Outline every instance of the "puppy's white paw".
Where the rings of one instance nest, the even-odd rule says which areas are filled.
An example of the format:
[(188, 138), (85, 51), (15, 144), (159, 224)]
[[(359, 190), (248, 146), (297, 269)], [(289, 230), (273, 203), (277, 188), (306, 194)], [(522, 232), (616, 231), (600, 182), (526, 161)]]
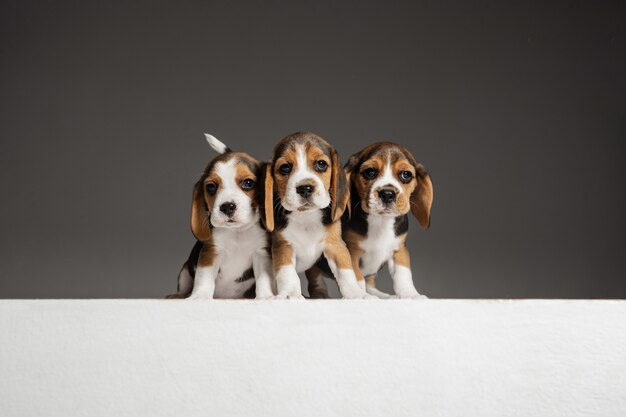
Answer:
[(268, 291), (261, 291), (256, 293), (255, 299), (258, 300), (269, 300), (274, 298), (275, 297), (274, 293), (270, 290), (266, 290)]
[(394, 295), (389, 294), (378, 290), (379, 289), (373, 288), (369, 288), (368, 286), (367, 290), (368, 294), (372, 295), (379, 299), (393, 299), (398, 298)]
[(385, 295), (387, 296), (381, 297), (379, 296), (378, 298), (380, 299), (391, 300), (400, 298), (396, 295), (388, 294)]
[(413, 294), (397, 295), (395, 295), (394, 298), (399, 299), (405, 299), (422, 300), (426, 300), (429, 298), (424, 295), (417, 293)]
[(186, 299), (189, 300), (212, 300), (213, 298), (211, 294), (203, 293), (194, 293), (196, 294), (192, 294)]
[(350, 291), (346, 291), (342, 294), (342, 298), (347, 299), (365, 299), (370, 300), (377, 299), (377, 297), (369, 294), (359, 288), (358, 290)]
[(300, 293), (294, 293), (280, 293), (273, 297), (272, 296), (273, 299), (282, 300), (305, 300), (304, 296)]
[(273, 295), (257, 295), (255, 298), (255, 300), (270, 300), (275, 298), (275, 296)]

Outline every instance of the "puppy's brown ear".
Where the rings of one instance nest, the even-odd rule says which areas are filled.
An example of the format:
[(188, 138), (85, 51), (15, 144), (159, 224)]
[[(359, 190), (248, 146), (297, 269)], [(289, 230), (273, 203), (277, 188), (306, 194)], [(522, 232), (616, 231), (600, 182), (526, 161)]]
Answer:
[(193, 193), (191, 220), (191, 227), (193, 235), (200, 241), (208, 241), (211, 237), (210, 214), (204, 198), (204, 178), (201, 178), (195, 185)]
[(430, 212), (433, 200), (433, 187), (432, 182), (424, 166), (418, 163), (416, 166), (416, 177), (417, 185), (410, 198), (412, 214), (417, 218), (423, 229), (428, 229), (430, 225)]
[(350, 197), (351, 183), (352, 176), (357, 165), (360, 159), (360, 153), (356, 153), (351, 156), (348, 161), (344, 167), (344, 172), (346, 177), (346, 181), (348, 192), (347, 202), (346, 206), (346, 210), (348, 214), (348, 218), (351, 218), (352, 205)]
[(274, 199), (273, 162), (271, 161), (266, 164), (264, 171), (264, 200), (263, 209), (264, 211), (263, 216), (265, 228), (270, 232), (274, 230)]
[(331, 173), (331, 185), (330, 189), (331, 199), (331, 212), (333, 221), (340, 219), (348, 204), (349, 200), (349, 188), (346, 173), (342, 168), (337, 151), (333, 149), (331, 155), (332, 162)]

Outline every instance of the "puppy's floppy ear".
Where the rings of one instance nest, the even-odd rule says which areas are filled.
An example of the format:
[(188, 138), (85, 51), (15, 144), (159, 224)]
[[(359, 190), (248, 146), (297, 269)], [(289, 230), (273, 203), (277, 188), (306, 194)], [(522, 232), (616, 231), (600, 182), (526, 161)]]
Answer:
[(351, 156), (348, 161), (344, 167), (344, 172), (346, 177), (346, 181), (348, 193), (346, 208), (348, 214), (348, 218), (352, 217), (351, 216), (352, 204), (350, 200), (351, 180), (355, 169), (360, 159), (360, 153), (356, 153)]
[(333, 222), (339, 219), (345, 211), (349, 201), (349, 192), (348, 179), (346, 173), (342, 168), (337, 151), (332, 148), (331, 157), (331, 185), (330, 189), (331, 199), (331, 210)]
[(350, 174), (353, 172), (357, 165), (360, 159), (360, 151), (359, 153), (353, 154), (349, 159), (344, 168), (345, 172)]
[(264, 221), (264, 226), (269, 232), (273, 231), (275, 226), (274, 221), (274, 200), (273, 161), (266, 163), (263, 172), (264, 172), (263, 179), (264, 183), (263, 200), (264, 201), (263, 208), (262, 218)]
[(433, 187), (431, 179), (423, 165), (415, 162), (417, 185), (410, 197), (411, 207), (412, 214), (417, 218), (423, 229), (428, 229), (430, 225), (430, 212), (433, 200)]
[(191, 223), (192, 234), (200, 241), (208, 241), (211, 237), (210, 215), (204, 197), (204, 176), (194, 185), (192, 204)]

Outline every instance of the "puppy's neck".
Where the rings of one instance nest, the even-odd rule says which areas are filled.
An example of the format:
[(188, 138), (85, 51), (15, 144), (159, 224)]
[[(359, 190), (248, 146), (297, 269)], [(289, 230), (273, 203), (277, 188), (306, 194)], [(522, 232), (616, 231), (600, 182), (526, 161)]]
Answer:
[(290, 212), (286, 215), (290, 223), (297, 224), (301, 224), (303, 225), (313, 223), (320, 223), (322, 218), (323, 210), (318, 209), (302, 212), (294, 211)]
[(283, 229), (292, 223), (297, 224), (322, 224), (327, 225), (332, 223), (331, 209), (330, 205), (326, 208), (307, 211), (302, 212), (298, 211), (288, 211), (281, 205), (279, 205), (274, 212), (275, 224), (275, 229), (279, 230)]
[(394, 234), (397, 236), (404, 233), (408, 230), (408, 215), (393, 216), (389, 216), (367, 213), (363, 209), (360, 203), (353, 206), (352, 213), (348, 222), (346, 226), (364, 237), (370, 233), (378, 233), (384, 230), (394, 230)]
[(239, 227), (234, 228), (224, 227), (213, 227), (213, 234), (218, 234), (224, 236), (231, 236), (235, 237), (247, 233), (255, 227), (255, 226), (260, 227), (259, 219), (259, 215), (255, 214), (252, 221)]

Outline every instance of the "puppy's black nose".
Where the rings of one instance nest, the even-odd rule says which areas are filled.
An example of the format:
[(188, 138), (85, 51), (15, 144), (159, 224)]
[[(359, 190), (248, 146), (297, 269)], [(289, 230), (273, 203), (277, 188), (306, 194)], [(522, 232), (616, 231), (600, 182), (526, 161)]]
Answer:
[(222, 212), (229, 217), (232, 217), (237, 207), (235, 203), (231, 202), (227, 202), (220, 205), (220, 211)]
[(378, 192), (379, 196), (384, 203), (388, 204), (394, 201), (396, 194), (397, 193), (393, 190), (389, 189), (383, 189)]
[(314, 185), (310, 185), (306, 184), (308, 185), (301, 185), (296, 187), (296, 192), (301, 196), (305, 198), (310, 196), (313, 193), (314, 189)]

